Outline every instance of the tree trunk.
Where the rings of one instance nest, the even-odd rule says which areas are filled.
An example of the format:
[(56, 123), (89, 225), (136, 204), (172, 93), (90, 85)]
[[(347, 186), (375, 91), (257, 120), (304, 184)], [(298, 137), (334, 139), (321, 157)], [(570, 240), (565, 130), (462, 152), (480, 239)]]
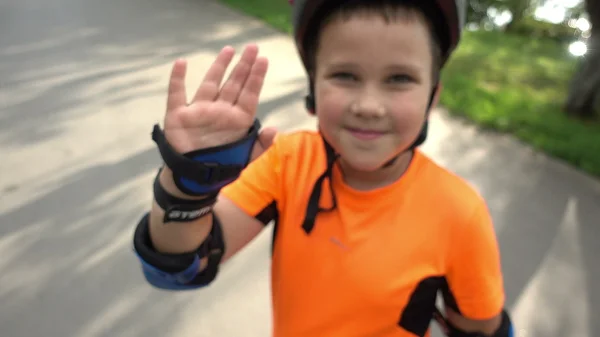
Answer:
[(518, 0), (510, 2), (509, 9), (512, 15), (512, 20), (505, 26), (505, 31), (512, 32), (514, 28), (518, 26), (521, 21), (526, 17), (527, 12), (530, 8), (533, 2), (532, 0)]
[(592, 34), (588, 41), (588, 53), (583, 59), (577, 71), (572, 79), (568, 96), (564, 109), (567, 114), (576, 117), (584, 119), (600, 119), (600, 10), (600, 5), (594, 0), (587, 0), (586, 5), (592, 26)]
[(599, 35), (590, 39), (588, 50), (590, 52), (585, 57), (581, 63), (571, 82), (569, 93), (565, 106), (565, 110), (568, 115), (584, 119), (600, 118), (600, 51), (593, 46), (600, 46)]

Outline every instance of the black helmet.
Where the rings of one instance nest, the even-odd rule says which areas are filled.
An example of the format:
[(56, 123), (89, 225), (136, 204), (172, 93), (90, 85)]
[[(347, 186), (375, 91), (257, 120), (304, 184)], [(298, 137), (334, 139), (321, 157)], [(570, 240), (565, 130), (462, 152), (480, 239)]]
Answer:
[[(432, 20), (441, 43), (442, 53), (442, 66), (446, 62), (458, 44), (460, 39), (466, 16), (466, 0), (417, 0), (416, 3), (421, 3), (431, 6), (435, 11), (436, 19)], [(288, 0), (293, 7), (293, 26), (295, 43), (305, 68), (308, 68), (306, 49), (307, 35), (315, 25), (319, 25), (319, 18), (331, 9), (343, 4), (349, 0)]]
[[(439, 41), (442, 53), (441, 66), (447, 61), (459, 42), (466, 15), (466, 0), (395, 0), (399, 1), (410, 1), (424, 9), (425, 15), (429, 17)], [(293, 7), (293, 23), (295, 43), (302, 61), (306, 70), (310, 70), (307, 48), (311, 38), (315, 37), (322, 20), (331, 10), (352, 0), (288, 0)], [(333, 148), (323, 137), (327, 156), (327, 168), (315, 184), (311, 193), (310, 200), (307, 206), (306, 215), (302, 227), (308, 235), (314, 227), (317, 214), (322, 211), (329, 211), (335, 209), (337, 205), (334, 192), (330, 184), (333, 207), (324, 210), (319, 207), (322, 185), (326, 177), (331, 184), (332, 169), (337, 157)], [(426, 118), (420, 133), (409, 149), (415, 148), (423, 143), (427, 137), (428, 123)], [(313, 91), (313, 83), (309, 80), (309, 93), (306, 98), (306, 108), (312, 115), (315, 105)], [(429, 106), (431, 107), (436, 90), (432, 90)], [(382, 166), (384, 167), (393, 162), (397, 157)]]

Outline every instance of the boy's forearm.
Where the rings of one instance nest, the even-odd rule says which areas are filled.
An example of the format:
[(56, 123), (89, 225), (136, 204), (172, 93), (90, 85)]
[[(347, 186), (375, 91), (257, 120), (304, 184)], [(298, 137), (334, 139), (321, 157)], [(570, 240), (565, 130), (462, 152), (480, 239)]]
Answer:
[[(206, 215), (192, 222), (178, 223), (174, 222), (165, 224), (163, 222), (164, 212), (153, 198), (149, 224), (150, 237), (155, 250), (162, 253), (169, 253), (174, 254), (191, 252), (197, 249), (207, 237), (211, 230), (212, 224), (212, 214)], [(160, 182), (162, 186), (168, 193), (180, 198), (193, 199), (195, 198), (184, 194), (177, 189), (173, 180), (171, 171), (168, 167), (164, 167), (160, 174)], [(203, 197), (195, 197), (199, 200)]]

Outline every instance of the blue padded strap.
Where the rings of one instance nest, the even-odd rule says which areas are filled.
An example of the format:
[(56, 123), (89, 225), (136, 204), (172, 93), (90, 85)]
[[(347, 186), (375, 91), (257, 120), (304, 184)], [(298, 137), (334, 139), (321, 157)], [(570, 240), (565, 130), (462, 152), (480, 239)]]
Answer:
[(259, 121), (255, 120), (254, 124), (249, 130), (247, 136), (238, 141), (220, 146), (190, 152), (182, 155), (176, 152), (167, 141), (163, 133), (156, 124), (152, 133), (152, 138), (158, 146), (161, 156), (165, 163), (173, 172), (175, 185), (183, 192), (189, 195), (203, 195), (217, 192), (222, 188), (236, 179), (247, 165), (250, 160), (250, 156), (261, 126)]
[[(221, 259), (224, 253), (225, 247), (221, 224), (217, 216), (213, 216), (213, 222), (210, 234), (195, 252), (176, 254), (165, 254), (157, 252), (154, 248), (149, 234), (149, 213), (146, 213), (136, 227), (133, 240), (134, 250), (141, 264), (144, 276), (148, 282), (157, 288), (171, 290), (184, 290), (201, 288), (211, 283), (217, 276)], [(199, 273), (200, 262), (204, 257), (209, 258), (206, 267)]]
[(193, 263), (184, 270), (177, 273), (167, 273), (149, 264), (138, 254), (137, 254), (142, 265), (143, 274), (149, 283), (157, 288), (169, 290), (188, 290), (200, 288), (206, 286), (206, 284), (197, 284), (191, 283), (198, 274), (200, 264), (200, 260), (196, 254)]

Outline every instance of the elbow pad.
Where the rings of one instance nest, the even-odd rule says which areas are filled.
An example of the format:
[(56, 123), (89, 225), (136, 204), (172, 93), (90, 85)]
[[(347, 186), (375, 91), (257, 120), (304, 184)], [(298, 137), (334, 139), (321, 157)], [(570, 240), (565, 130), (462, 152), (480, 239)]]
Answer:
[[(147, 281), (156, 288), (167, 290), (193, 290), (209, 285), (216, 277), (225, 247), (220, 223), (214, 214), (211, 232), (208, 237), (196, 251), (182, 254), (166, 254), (157, 252), (153, 247), (149, 232), (149, 216), (147, 212), (138, 223), (134, 235), (134, 250), (141, 263), (143, 273)], [(209, 259), (207, 265), (201, 272), (199, 271), (201, 260), (206, 257)]]
[(447, 336), (450, 337), (514, 337), (514, 331), (510, 317), (506, 310), (503, 310), (502, 315), (502, 319), (501, 323), (499, 327), (494, 334), (490, 335), (486, 335), (482, 333), (472, 333), (463, 331), (458, 329), (448, 322), (447, 323)]

